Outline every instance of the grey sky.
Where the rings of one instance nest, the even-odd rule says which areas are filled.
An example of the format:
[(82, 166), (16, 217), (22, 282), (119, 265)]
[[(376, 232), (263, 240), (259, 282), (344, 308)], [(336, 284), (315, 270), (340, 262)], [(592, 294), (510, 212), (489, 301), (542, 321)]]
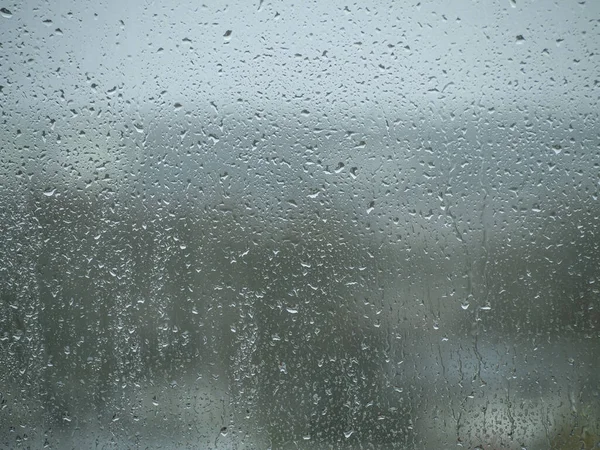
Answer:
[[(416, 215), (425, 227), (435, 218), (446, 224), (449, 208), (468, 222), (479, 221), (484, 202), (519, 216), (522, 208), (542, 209), (547, 200), (560, 201), (554, 190), (567, 185), (566, 197), (585, 204), (599, 190), (591, 132), (598, 124), (598, 2), (473, 2), (318, 2), (295, 3), (266, 1), (262, 2), (213, 3), (169, 2), (29, 2), (7, 6), (1, 19), (3, 111), (8, 123), (3, 145), (6, 157), (24, 158), (44, 189), (52, 190), (62, 179), (65, 186), (84, 185), (94, 178), (98, 187), (117, 184), (127, 194), (134, 189), (180, 196), (194, 191), (203, 204), (251, 203), (258, 210), (280, 218), (283, 210), (319, 208), (322, 199), (388, 229), (394, 217)], [(16, 165), (4, 166), (5, 179), (13, 179)]]
[[(247, 2), (228, 3), (220, 2), (105, 2), (29, 2), (9, 7), (13, 17), (2, 17), (2, 38), (5, 48), (4, 61), (5, 94), (29, 98), (35, 92), (64, 89), (66, 98), (77, 104), (103, 99), (115, 85), (141, 110), (167, 109), (176, 101), (191, 111), (208, 108), (211, 101), (224, 110), (237, 108), (238, 97), (255, 107), (283, 110), (309, 109), (313, 113), (329, 113), (333, 121), (351, 109), (364, 116), (380, 105), (388, 113), (409, 114), (430, 108), (447, 113), (476, 101), (503, 111), (518, 106), (541, 107), (556, 106), (563, 112), (594, 110), (599, 96), (591, 78), (597, 68), (599, 3), (595, 2), (482, 2), (472, 1), (446, 2), (300, 2)], [(98, 86), (92, 92), (85, 74)]]

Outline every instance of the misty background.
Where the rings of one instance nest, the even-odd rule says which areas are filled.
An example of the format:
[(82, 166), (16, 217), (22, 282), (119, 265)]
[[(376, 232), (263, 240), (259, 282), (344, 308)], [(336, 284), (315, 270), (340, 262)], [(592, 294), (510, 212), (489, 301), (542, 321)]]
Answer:
[(4, 4), (0, 10), (2, 45), (0, 91), (2, 118), (0, 180), (0, 332), (1, 378), (0, 442), (5, 447), (102, 448), (376, 448), (594, 448), (599, 438), (599, 253), (598, 19), (596, 3), (494, 2), (352, 4), (315, 2), (300, 5), (266, 1), (250, 3), (192, 5), (133, 2)]

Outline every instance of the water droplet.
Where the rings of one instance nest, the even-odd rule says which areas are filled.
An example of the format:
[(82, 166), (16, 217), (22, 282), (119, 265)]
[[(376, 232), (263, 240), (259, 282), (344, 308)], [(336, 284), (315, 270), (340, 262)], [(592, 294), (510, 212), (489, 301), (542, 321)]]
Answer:
[(279, 369), (281, 373), (287, 374), (287, 367), (285, 362), (281, 362), (279, 365)]
[(349, 430), (344, 432), (344, 437), (347, 439), (351, 437), (351, 436), (354, 432), (354, 430)]
[(0, 12), (3, 17), (7, 18), (11, 18), (12, 16), (12, 12), (6, 8), (2, 7), (4, 8), (0, 8)]
[(368, 208), (367, 209), (367, 214), (370, 214), (374, 209), (375, 201), (371, 201), (369, 204)]

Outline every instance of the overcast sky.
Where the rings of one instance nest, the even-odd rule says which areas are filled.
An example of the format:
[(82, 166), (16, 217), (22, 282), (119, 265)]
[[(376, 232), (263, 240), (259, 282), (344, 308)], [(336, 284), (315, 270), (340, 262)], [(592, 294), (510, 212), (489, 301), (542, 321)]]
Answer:
[[(378, 217), (384, 227), (398, 214), (416, 213), (425, 223), (436, 217), (446, 224), (449, 206), (467, 222), (480, 220), (484, 203), (522, 216), (522, 211), (543, 210), (548, 201), (559, 202), (567, 198), (594, 205), (599, 183), (594, 150), (598, 140), (598, 71), (600, 2), (501, 1), (411, 2), (250, 2), (133, 2), (108, 0), (97, 2), (24, 2), (5, 4), (0, 17), (2, 110), (9, 125), (3, 139), (4, 159), (28, 153), (32, 172), (42, 172), (42, 189), (54, 190), (58, 173), (66, 186), (108, 173), (113, 181), (129, 172), (125, 190), (140, 189), (176, 193), (195, 191), (207, 203), (252, 201), (255, 207), (281, 217), (282, 211), (311, 206), (326, 198), (362, 216)], [(15, 166), (3, 165), (4, 179), (13, 179), (20, 163), (13, 157)], [(42, 153), (47, 159), (37, 167), (33, 161)]]
[(129, 2), (109, 0), (96, 2), (22, 2), (7, 4), (0, 20), (4, 54), (2, 63), (5, 100), (10, 100), (63, 89), (66, 97), (78, 104), (102, 98), (115, 86), (122, 88), (124, 95), (144, 110), (180, 102), (187, 109), (207, 108), (212, 101), (220, 108), (236, 107), (239, 97), (253, 106), (282, 110), (300, 108), (338, 114), (355, 107), (357, 113), (368, 114), (373, 108), (409, 113), (428, 104), (439, 110), (459, 108), (474, 100), (501, 110), (523, 105), (594, 111), (599, 91), (594, 83), (598, 68), (600, 2), (511, 1), (403, 2), (289, 2), (265, 0), (232, 2)]

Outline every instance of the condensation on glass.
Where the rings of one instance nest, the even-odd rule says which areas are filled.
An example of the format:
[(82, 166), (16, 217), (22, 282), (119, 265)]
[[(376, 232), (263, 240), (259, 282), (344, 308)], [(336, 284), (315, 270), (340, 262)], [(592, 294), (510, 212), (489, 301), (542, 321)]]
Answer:
[(326, 449), (592, 449), (600, 446), (600, 241), (599, 2), (565, 2), (311, 2), (294, 4), (269, 0), (223, 2), (33, 2), (0, 3), (0, 441), (1, 448)]

